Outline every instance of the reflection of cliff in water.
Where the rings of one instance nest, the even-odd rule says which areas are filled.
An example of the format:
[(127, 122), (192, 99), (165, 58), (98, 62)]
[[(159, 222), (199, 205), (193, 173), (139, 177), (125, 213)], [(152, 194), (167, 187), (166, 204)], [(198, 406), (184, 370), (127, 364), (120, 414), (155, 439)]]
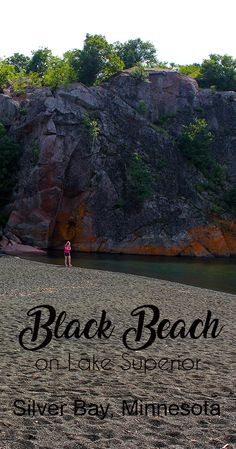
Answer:
[[(169, 257), (147, 256), (114, 255), (100, 254), (73, 253), (72, 247), (72, 261), (74, 266), (85, 268), (127, 273), (156, 278), (180, 283), (216, 290), (232, 293), (236, 295), (236, 258), (226, 258), (208, 259)], [(29, 259), (46, 263), (64, 265), (63, 255), (61, 251), (49, 251), (48, 255), (31, 257)]]

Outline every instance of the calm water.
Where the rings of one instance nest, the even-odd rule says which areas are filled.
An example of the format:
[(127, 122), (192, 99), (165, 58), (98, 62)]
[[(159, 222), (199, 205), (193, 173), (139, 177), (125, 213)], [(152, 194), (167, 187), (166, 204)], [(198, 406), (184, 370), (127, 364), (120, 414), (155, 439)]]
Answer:
[[(80, 253), (72, 254), (72, 262), (74, 266), (78, 266), (86, 268), (128, 273), (162, 279), (226, 292), (236, 294), (236, 258), (227, 259), (221, 258), (209, 260), (205, 259), (150, 256), (145, 256), (98, 254), (92, 253), (93, 254)], [(51, 264), (64, 264), (64, 260), (61, 251), (50, 251), (47, 255), (28, 258), (29, 259)]]

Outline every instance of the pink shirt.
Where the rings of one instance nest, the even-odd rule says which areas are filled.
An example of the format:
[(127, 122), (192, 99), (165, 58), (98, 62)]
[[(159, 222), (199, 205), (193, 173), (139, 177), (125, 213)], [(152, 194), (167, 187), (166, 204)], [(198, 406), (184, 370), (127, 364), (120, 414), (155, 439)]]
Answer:
[(66, 243), (64, 246), (64, 254), (66, 252), (70, 252), (71, 251), (71, 247), (70, 243)]

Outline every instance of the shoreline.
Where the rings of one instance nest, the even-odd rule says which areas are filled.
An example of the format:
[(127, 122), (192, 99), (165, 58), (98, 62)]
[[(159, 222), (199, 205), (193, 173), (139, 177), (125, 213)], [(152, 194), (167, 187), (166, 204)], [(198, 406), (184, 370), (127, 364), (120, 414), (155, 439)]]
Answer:
[[(105, 268), (100, 268), (96, 267), (92, 268), (89, 268), (82, 264), (82, 266), (78, 265), (73, 266), (73, 268), (82, 268), (117, 273), (130, 274), (136, 276), (162, 280), (167, 282), (171, 282), (183, 285), (201, 288), (218, 292), (226, 293), (236, 295), (236, 287), (233, 292), (231, 287), (228, 291), (222, 288), (215, 289), (207, 286), (201, 285), (194, 285), (186, 280), (186, 282), (171, 279), (166, 276), (162, 277), (156, 276), (155, 273), (150, 273), (141, 274), (137, 271), (134, 270), (133, 272), (123, 269), (115, 269), (115, 268), (108, 270)], [(54, 257), (49, 258), (44, 261), (37, 260), (37, 258), (42, 256), (32, 256), (32, 258), (27, 255), (21, 256), (12, 256), (15, 257), (19, 257), (26, 260), (45, 264), (47, 265), (62, 266), (62, 264), (56, 263), (51, 263)], [(190, 258), (190, 263), (195, 264), (206, 263), (208, 266), (208, 262), (212, 262), (212, 260), (207, 259), (201, 260), (194, 258)], [(222, 262), (229, 263), (229, 258), (218, 258), (214, 259), (213, 264), (217, 265), (217, 264)], [(164, 258), (162, 262), (166, 263), (175, 263), (174, 258), (166, 260), (165, 257), (167, 256), (163, 256)], [(175, 258), (177, 263), (186, 262), (186, 259), (183, 260), (179, 258)], [(77, 261), (81, 260), (79, 257), (74, 259)], [(146, 262), (144, 259), (144, 263), (149, 262), (148, 258)], [(82, 261), (88, 258), (82, 258)], [(157, 263), (160, 262), (158, 258)], [(86, 254), (84, 252), (82, 256)], [(63, 257), (60, 258), (63, 259)]]

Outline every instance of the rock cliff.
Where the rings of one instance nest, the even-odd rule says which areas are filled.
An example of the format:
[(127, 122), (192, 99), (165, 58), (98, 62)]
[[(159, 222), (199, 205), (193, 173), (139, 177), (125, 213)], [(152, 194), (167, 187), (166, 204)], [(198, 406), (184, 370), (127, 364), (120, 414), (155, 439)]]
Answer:
[[(214, 134), (214, 154), (217, 161), (226, 167), (228, 186), (236, 183), (236, 94), (232, 92), (216, 92), (209, 90), (201, 90), (192, 78), (169, 71), (150, 70), (148, 82), (138, 82), (126, 71), (109, 79), (105, 84), (89, 88), (77, 83), (52, 93), (49, 88), (35, 89), (18, 97), (10, 93), (0, 94), (0, 122), (4, 123), (12, 136), (20, 143), (22, 150), (18, 183), (7, 209), (10, 214), (5, 232), (15, 234), (24, 244), (47, 248), (60, 248), (67, 239), (71, 240), (73, 249), (83, 251), (112, 252), (120, 253), (197, 256), (225, 256), (236, 255), (236, 224), (230, 214), (213, 212), (217, 194), (196, 187), (205, 183), (204, 176), (184, 157), (177, 144), (183, 126), (197, 117), (205, 118)], [(132, 158), (134, 153), (139, 154), (152, 176), (154, 184), (152, 194), (141, 202), (135, 200), (134, 192), (129, 190)], [(98, 132), (93, 133), (90, 128), (95, 122)]]

